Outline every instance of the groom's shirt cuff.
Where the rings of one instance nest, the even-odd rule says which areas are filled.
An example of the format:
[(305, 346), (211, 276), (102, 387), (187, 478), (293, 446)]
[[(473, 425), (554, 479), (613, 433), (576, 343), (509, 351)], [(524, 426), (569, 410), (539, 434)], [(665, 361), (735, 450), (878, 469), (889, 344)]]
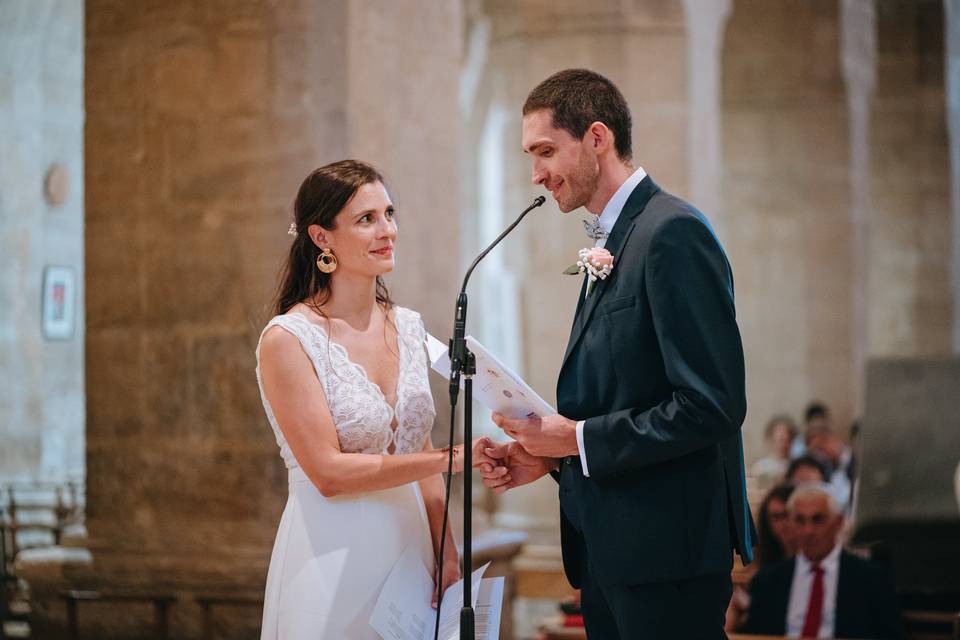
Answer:
[(576, 427), (576, 435), (578, 450), (582, 468), (583, 474), (585, 477), (589, 477), (587, 462), (585, 453), (583, 429), (586, 422), (582, 420), (577, 422)]

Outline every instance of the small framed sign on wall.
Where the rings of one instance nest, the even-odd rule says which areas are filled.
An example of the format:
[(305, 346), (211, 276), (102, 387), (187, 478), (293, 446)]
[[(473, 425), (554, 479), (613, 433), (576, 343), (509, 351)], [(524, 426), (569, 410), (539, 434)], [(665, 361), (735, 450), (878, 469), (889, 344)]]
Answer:
[(42, 317), (42, 331), (45, 338), (49, 340), (67, 340), (73, 337), (75, 325), (76, 307), (76, 291), (75, 272), (72, 267), (56, 266), (47, 266), (44, 271), (43, 284)]

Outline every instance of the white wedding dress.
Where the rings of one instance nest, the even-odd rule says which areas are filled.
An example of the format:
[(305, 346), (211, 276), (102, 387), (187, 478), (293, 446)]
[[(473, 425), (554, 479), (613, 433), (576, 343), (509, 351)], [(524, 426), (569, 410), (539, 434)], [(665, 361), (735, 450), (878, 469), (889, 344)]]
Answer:
[[(325, 498), (308, 479), (289, 448), (265, 396), (260, 375), (258, 346), (257, 376), (263, 404), (289, 474), (289, 496), (281, 518), (271, 558), (266, 584), (261, 640), (375, 640), (379, 637), (369, 624), (372, 609), (387, 575), (409, 544), (418, 550), (426, 569), (432, 573), (435, 563), (424, 503), (416, 482), (385, 490)], [(297, 312), (272, 318), (263, 332), (276, 324), (297, 337), (313, 365), (333, 417), (342, 452), (402, 455), (421, 450), (434, 422), (435, 410), (428, 383), (424, 327), (417, 312), (394, 306), (400, 359), (395, 411), (361, 366), (350, 361), (346, 348), (330, 340), (324, 329)]]

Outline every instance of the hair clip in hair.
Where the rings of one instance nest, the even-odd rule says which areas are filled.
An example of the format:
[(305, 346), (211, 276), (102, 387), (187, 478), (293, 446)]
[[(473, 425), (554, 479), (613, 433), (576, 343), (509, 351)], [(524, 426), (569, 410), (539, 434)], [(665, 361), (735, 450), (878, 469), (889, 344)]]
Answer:
[(295, 237), (298, 235), (296, 223), (292, 222), (289, 227), (287, 233), (289, 235)]

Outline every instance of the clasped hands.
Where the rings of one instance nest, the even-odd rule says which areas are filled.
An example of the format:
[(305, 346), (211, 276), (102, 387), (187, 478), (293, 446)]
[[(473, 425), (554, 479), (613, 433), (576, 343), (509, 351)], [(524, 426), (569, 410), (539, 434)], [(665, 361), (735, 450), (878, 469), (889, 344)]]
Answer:
[(514, 441), (501, 443), (482, 437), (476, 440), (473, 447), (474, 468), (479, 468), (484, 484), (496, 493), (502, 493), (509, 489), (534, 481), (557, 467), (559, 458), (579, 453), (576, 437), (576, 423), (558, 414), (530, 419), (510, 419), (494, 412), (491, 420)]

